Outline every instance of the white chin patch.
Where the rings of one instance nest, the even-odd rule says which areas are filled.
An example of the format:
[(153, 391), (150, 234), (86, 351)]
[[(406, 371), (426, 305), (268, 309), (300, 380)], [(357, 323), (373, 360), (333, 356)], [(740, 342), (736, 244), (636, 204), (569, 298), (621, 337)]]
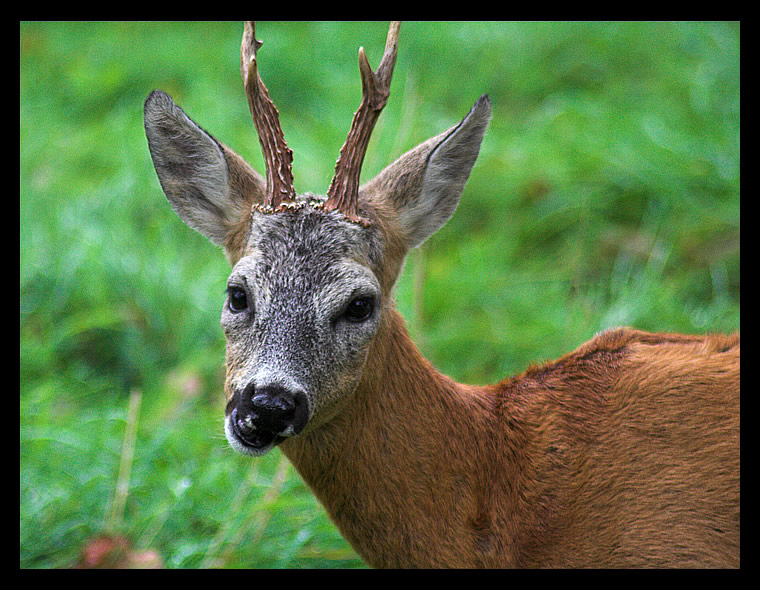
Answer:
[(275, 441), (265, 446), (259, 447), (254, 447), (241, 441), (235, 433), (232, 426), (230, 416), (225, 417), (224, 429), (226, 438), (230, 446), (236, 451), (242, 454), (252, 456), (260, 456), (265, 454), (271, 450), (275, 445)]

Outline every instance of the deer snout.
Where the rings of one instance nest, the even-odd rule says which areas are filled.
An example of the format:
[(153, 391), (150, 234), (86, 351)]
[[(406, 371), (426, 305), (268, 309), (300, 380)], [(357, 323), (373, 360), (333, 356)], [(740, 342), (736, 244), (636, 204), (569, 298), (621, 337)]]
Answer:
[(260, 387), (250, 384), (244, 389), (234, 394), (235, 403), (229, 417), (232, 432), (239, 441), (254, 451), (259, 450), (263, 451), (280, 442), (283, 438), (296, 435), (302, 431), (308, 420), (308, 404), (305, 392), (298, 390), (294, 390), (278, 385), (272, 385)]

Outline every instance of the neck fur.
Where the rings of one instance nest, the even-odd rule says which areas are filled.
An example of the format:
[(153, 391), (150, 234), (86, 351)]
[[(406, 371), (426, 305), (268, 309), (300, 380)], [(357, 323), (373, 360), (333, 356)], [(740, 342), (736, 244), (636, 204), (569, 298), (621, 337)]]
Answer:
[[(399, 313), (392, 309), (379, 329), (359, 386), (352, 399), (331, 422), (309, 434), (286, 441), (281, 447), (326, 509), (340, 530), (363, 558), (375, 567), (398, 567), (440, 563), (449, 567), (462, 561), (467, 553), (461, 546), (463, 535), (479, 543), (478, 520), (483, 511), (482, 503), (484, 482), (473, 467), (484, 462), (478, 446), (471, 444), (493, 430), (488, 423), (493, 414), (485, 389), (460, 385), (436, 371), (420, 353), (410, 338)], [(462, 566), (483, 565), (466, 562)]]

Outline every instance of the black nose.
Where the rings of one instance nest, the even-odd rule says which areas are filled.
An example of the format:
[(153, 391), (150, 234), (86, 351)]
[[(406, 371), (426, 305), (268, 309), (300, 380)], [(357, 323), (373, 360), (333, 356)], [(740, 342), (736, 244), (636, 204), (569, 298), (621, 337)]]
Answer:
[(235, 393), (235, 403), (231, 415), (232, 425), (236, 435), (245, 443), (253, 447), (262, 447), (281, 441), (284, 437), (296, 435), (302, 431), (308, 420), (308, 405), (304, 391), (292, 390), (279, 385), (257, 387), (251, 383), (245, 388)]

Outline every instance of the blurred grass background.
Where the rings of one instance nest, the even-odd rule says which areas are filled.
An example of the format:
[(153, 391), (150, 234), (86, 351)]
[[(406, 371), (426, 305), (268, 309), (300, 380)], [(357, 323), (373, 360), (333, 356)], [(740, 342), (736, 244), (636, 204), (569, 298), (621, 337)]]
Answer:
[[(263, 172), (262, 160), (238, 74), (241, 23), (20, 23), (20, 566), (72, 567), (86, 544), (102, 532), (124, 534), (137, 549), (153, 549), (167, 567), (354, 567), (362, 565), (278, 450), (254, 461), (230, 451), (222, 435), (224, 342), (218, 323), (228, 268), (221, 252), (177, 219), (163, 196), (151, 164), (142, 127), (142, 103), (153, 88), (165, 89), (197, 122)], [(397, 289), (397, 300), (421, 349), (441, 371), (463, 382), (489, 383), (569, 351), (608, 326), (627, 325), (649, 330), (693, 333), (739, 329), (740, 26), (736, 23), (488, 23), (404, 23), (390, 102), (377, 126), (364, 167), (365, 181), (400, 154), (461, 119), (481, 93), (489, 93), (495, 114), (460, 207), (450, 223), (410, 258)], [(285, 135), (295, 155), (296, 190), (324, 192), (361, 93), (356, 54), (363, 44), (374, 67), (382, 54), (386, 23), (260, 23), (262, 76), (280, 111)], [(134, 457), (123, 462), (122, 443), (128, 424), (134, 429)], [(142, 392), (140, 409), (128, 420), (129, 393)], [(131, 469), (126, 487), (116, 492), (120, 463)]]

